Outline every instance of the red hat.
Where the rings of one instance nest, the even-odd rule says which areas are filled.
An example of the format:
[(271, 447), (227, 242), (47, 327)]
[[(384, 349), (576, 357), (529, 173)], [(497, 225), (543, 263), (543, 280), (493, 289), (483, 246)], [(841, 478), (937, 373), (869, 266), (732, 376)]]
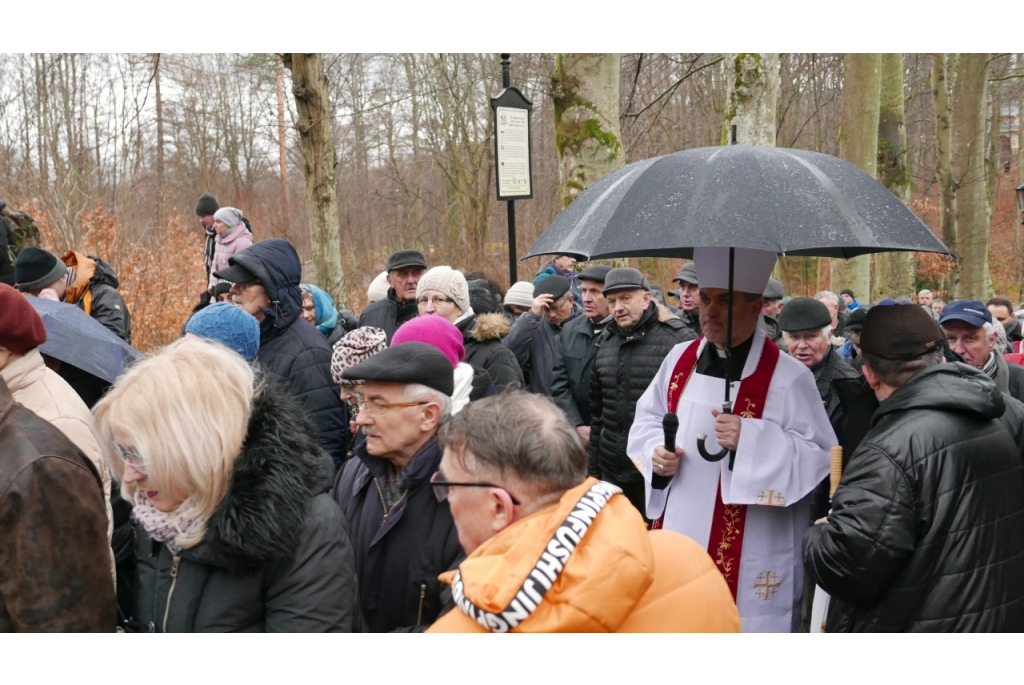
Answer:
[(0, 344), (15, 354), (22, 355), (45, 342), (47, 337), (43, 321), (24, 295), (8, 285), (0, 283)]

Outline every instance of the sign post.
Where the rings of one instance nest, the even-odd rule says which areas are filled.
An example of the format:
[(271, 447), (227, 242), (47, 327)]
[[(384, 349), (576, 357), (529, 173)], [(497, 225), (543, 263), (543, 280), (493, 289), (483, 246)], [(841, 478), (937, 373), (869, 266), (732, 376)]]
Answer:
[(508, 238), (510, 285), (517, 281), (517, 254), (515, 238), (515, 199), (532, 199), (532, 160), (530, 138), (530, 114), (532, 110), (532, 103), (526, 99), (518, 89), (510, 85), (510, 53), (501, 53), (503, 90), (489, 101), (494, 112), (494, 139), (497, 200), (507, 202)]

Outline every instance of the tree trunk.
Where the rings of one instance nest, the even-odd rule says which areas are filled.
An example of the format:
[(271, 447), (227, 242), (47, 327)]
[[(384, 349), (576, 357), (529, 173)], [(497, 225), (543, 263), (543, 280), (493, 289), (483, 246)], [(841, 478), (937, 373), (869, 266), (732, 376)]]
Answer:
[(555, 139), (560, 163), (560, 188), (563, 207), (568, 206), (583, 190), (608, 173), (625, 165), (625, 156), (619, 122), (619, 91), (620, 57), (619, 53), (587, 53), (583, 54), (558, 54), (551, 81), (554, 112)]
[(310, 226), (311, 255), (314, 273), (310, 280), (330, 293), (339, 309), (349, 308), (344, 287), (344, 274), (341, 260), (340, 229), (335, 181), (336, 157), (332, 128), (333, 115), (328, 97), (328, 86), (321, 53), (283, 53), (282, 60), (291, 73), (297, 112), (296, 128), (300, 134), (299, 145), (303, 158), (307, 210)]
[[(934, 105), (936, 158), (935, 165), (935, 177), (939, 187), (939, 209), (942, 241), (954, 252), (959, 252), (957, 245), (957, 237), (955, 184), (952, 174), (952, 116), (949, 92), (949, 73), (946, 53), (936, 53), (931, 55), (931, 81)], [(960, 267), (956, 267), (942, 279), (942, 289), (947, 299), (951, 299), (955, 291)]]
[(959, 281), (956, 290), (957, 298), (986, 300), (992, 293), (988, 254), (991, 223), (985, 175), (987, 82), (990, 55), (986, 53), (965, 53), (960, 55), (953, 92), (953, 146), (952, 173), (956, 183), (956, 220), (959, 252), (962, 256)]
[[(878, 180), (890, 190), (905, 204), (910, 204), (910, 175), (907, 163), (907, 150), (904, 111), (904, 83), (902, 53), (884, 53), (881, 58), (878, 140)], [(871, 301), (914, 294), (915, 288), (913, 252), (889, 252), (876, 255), (875, 281)]]
[(160, 81), (160, 53), (155, 53), (154, 60), (155, 101), (157, 133), (157, 184), (158, 220), (163, 222), (163, 202), (165, 189), (164, 164), (164, 127), (163, 104)]
[(731, 125), (737, 125), (737, 142), (745, 145), (776, 146), (776, 107), (780, 82), (780, 59), (778, 53), (733, 53), (726, 56), (725, 62), (729, 87), (723, 125), (722, 144), (729, 144)]
[[(845, 69), (841, 118), (840, 156), (875, 178), (877, 165), (881, 58), (879, 53), (849, 54), (844, 57)], [(830, 266), (830, 289), (837, 293), (844, 288), (851, 288), (858, 297), (870, 297), (871, 287), (870, 256), (866, 255), (848, 260), (832, 259)]]
[(284, 65), (281, 55), (276, 54), (276, 86), (278, 118), (279, 159), (280, 195), (281, 219), (282, 231), (288, 235), (290, 228), (290, 215), (288, 204), (287, 160), (285, 118), (284, 91)]

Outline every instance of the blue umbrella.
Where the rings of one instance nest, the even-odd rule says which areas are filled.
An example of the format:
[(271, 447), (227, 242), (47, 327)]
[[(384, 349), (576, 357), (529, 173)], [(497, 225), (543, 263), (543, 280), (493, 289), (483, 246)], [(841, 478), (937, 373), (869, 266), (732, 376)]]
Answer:
[(143, 355), (76, 306), (36, 297), (27, 297), (40, 316), (47, 331), (47, 341), (38, 348), (44, 354), (76, 367), (109, 383), (113, 383), (126, 369), (131, 362), (142, 359)]

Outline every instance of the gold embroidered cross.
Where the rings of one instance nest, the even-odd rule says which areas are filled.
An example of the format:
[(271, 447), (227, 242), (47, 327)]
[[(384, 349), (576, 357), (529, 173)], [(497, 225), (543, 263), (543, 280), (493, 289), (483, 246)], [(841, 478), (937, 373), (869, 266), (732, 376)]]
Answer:
[(767, 491), (763, 491), (756, 497), (756, 503), (760, 505), (767, 506), (782, 507), (786, 506), (786, 500), (784, 494), (773, 490), (769, 490)]
[(760, 599), (767, 601), (775, 597), (781, 584), (780, 579), (777, 573), (770, 571), (766, 571), (758, 574), (754, 587), (756, 596)]

